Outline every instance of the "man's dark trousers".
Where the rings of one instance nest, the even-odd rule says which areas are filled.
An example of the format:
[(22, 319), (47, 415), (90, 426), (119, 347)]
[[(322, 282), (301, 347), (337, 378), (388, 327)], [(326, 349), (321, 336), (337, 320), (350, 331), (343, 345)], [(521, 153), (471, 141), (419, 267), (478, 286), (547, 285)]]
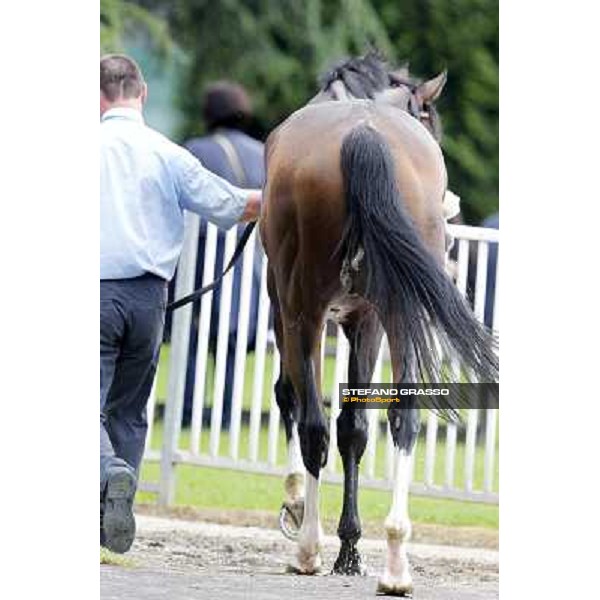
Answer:
[(161, 278), (148, 274), (134, 279), (106, 280), (101, 281), (100, 307), (100, 450), (101, 494), (106, 481), (106, 469), (112, 466), (127, 464), (138, 474), (143, 454), (147, 427), (146, 407), (156, 371), (162, 336), (167, 295), (166, 282)]

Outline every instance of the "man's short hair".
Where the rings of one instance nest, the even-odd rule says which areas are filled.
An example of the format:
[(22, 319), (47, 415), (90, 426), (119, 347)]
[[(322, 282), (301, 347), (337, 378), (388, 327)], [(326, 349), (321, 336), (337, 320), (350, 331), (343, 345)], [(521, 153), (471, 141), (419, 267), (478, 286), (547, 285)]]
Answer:
[(101, 57), (100, 64), (100, 88), (105, 97), (110, 103), (120, 98), (125, 99), (137, 98), (142, 94), (145, 83), (140, 68), (134, 60), (124, 55), (112, 54)]
[(205, 90), (202, 105), (203, 116), (208, 129), (212, 130), (218, 127), (240, 127), (252, 113), (252, 105), (248, 94), (244, 88), (240, 84), (230, 81), (217, 81), (208, 85)]

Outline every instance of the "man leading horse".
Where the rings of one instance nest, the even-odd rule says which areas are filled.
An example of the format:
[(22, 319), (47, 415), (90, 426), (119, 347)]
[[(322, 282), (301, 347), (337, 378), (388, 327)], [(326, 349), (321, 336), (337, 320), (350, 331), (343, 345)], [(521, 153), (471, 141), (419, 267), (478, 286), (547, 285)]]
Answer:
[(121, 55), (107, 55), (100, 60), (100, 443), (100, 488), (101, 544), (116, 552), (126, 552), (134, 540), (135, 524), (132, 508), (147, 430), (146, 407), (157, 365), (165, 314), (167, 283), (173, 276), (183, 243), (184, 211), (190, 210), (225, 230), (240, 222), (257, 220), (260, 212), (261, 191), (238, 188), (210, 172), (188, 151), (170, 141), (144, 123), (142, 112), (147, 95), (147, 87), (139, 67), (131, 58)]

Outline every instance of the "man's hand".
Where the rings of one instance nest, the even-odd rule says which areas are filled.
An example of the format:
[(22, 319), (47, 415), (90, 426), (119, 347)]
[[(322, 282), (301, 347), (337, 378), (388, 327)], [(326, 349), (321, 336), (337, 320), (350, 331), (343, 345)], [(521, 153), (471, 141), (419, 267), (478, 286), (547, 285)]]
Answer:
[(256, 221), (260, 217), (262, 198), (262, 190), (251, 190), (247, 197), (247, 201), (246, 206), (242, 215), (240, 219), (240, 222)]

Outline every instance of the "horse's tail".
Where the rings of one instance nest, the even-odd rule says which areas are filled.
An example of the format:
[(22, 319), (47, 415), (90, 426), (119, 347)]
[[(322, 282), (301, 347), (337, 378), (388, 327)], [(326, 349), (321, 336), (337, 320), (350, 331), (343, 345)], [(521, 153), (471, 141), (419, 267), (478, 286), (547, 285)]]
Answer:
[(456, 357), (473, 379), (480, 382), (497, 382), (499, 369), (495, 338), (480, 324), (452, 281), (426, 247), (405, 207), (396, 183), (394, 163), (389, 147), (380, 133), (365, 124), (355, 128), (344, 138), (341, 149), (341, 163), (348, 216), (340, 248), (345, 258), (346, 268), (362, 270), (360, 293), (376, 307), (384, 323), (398, 318), (416, 357), (417, 368), (422, 378), (432, 383), (448, 381), (448, 375), (441, 365), (444, 357)]

